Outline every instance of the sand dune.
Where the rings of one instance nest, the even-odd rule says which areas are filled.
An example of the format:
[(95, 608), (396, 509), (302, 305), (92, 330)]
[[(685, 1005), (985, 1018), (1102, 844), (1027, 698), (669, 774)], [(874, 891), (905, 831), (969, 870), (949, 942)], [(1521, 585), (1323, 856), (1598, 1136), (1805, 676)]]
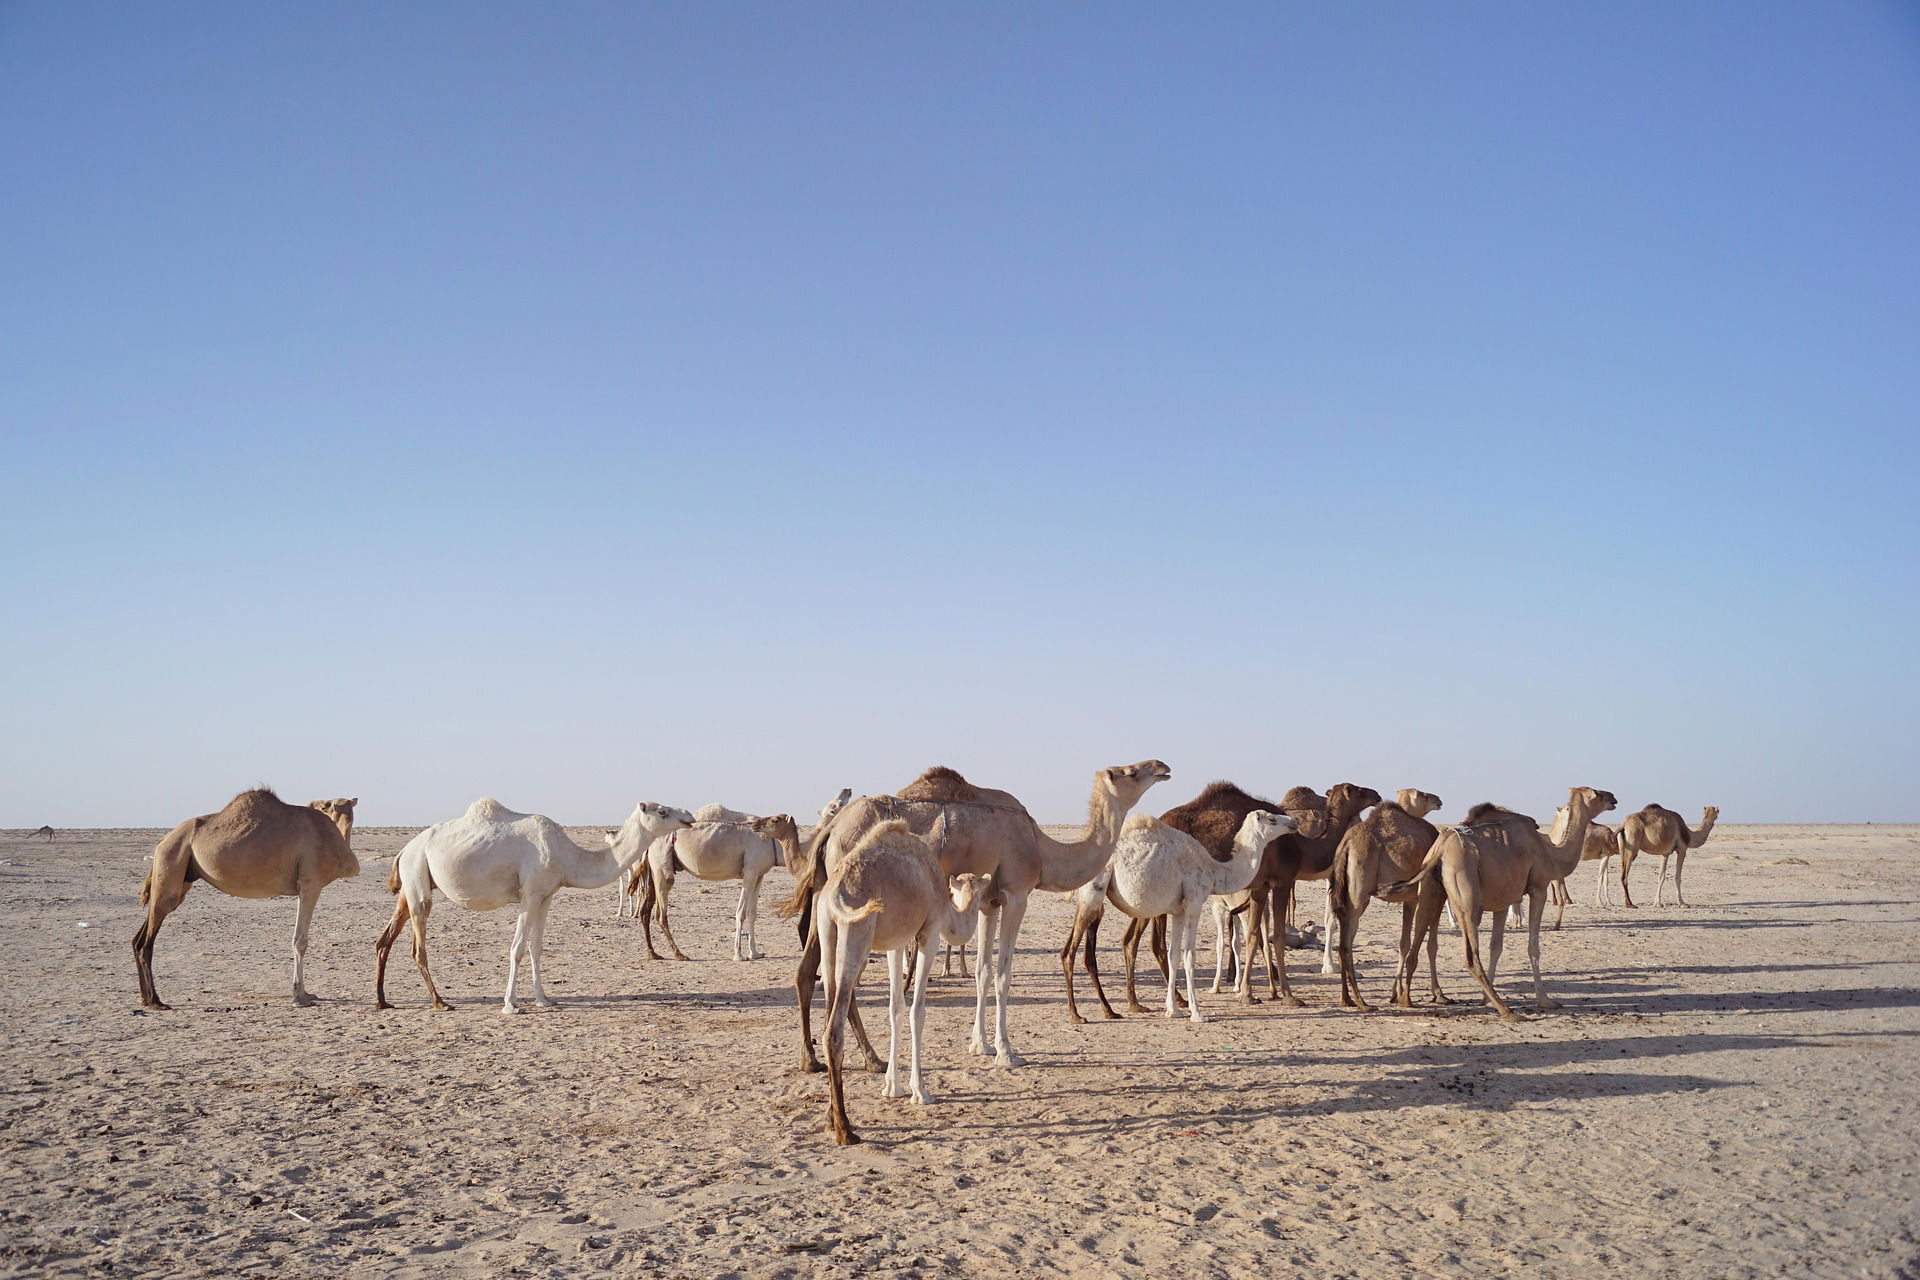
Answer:
[[(1583, 868), (1565, 931), (1544, 941), (1548, 988), (1567, 1008), (1517, 1026), (1500, 1026), (1478, 1005), (1357, 1016), (1332, 1007), (1339, 981), (1293, 952), (1304, 1011), (1208, 997), (1205, 1026), (1147, 1016), (1070, 1026), (1055, 954), (1069, 918), (1062, 899), (1036, 896), (1017, 966), (1013, 1035), (1030, 1068), (1001, 1073), (963, 1054), (972, 983), (938, 981), (929, 1015), (931, 1109), (880, 1100), (877, 1077), (853, 1074), (850, 1110), (868, 1145), (836, 1149), (825, 1135), (824, 1076), (798, 1076), (791, 988), (794, 932), (768, 917), (762, 963), (726, 960), (734, 889), (683, 879), (672, 900), (688, 963), (646, 961), (635, 923), (612, 919), (612, 890), (561, 895), (548, 932), (547, 986), (563, 1007), (510, 1018), (498, 1012), (512, 915), (434, 914), (435, 975), (456, 1011), (433, 1014), (402, 944), (389, 975), (390, 1013), (372, 1008), (372, 943), (389, 913), (385, 865), (412, 831), (356, 832), (364, 873), (322, 897), (307, 971), (319, 1008), (289, 1003), (292, 902), (236, 902), (198, 886), (158, 939), (155, 975), (173, 1013), (140, 1012), (130, 954), (140, 875), (158, 831), (63, 832), (53, 845), (0, 838), (5, 961), (0, 1256), (4, 1274), (599, 1274), (692, 1276), (1127, 1275), (1566, 1275), (1606, 1267), (1642, 1276), (1920, 1275), (1920, 920), (1920, 827), (1722, 827), (1688, 865), (1693, 909), (1595, 910)], [(1397, 913), (1375, 910), (1359, 950), (1369, 994), (1384, 996)], [(1452, 934), (1443, 941), (1443, 980), (1458, 999), (1471, 989)], [(1525, 946), (1508, 946), (1502, 986), (1525, 993)], [(1651, 903), (1655, 864), (1643, 861), (1635, 879)]]

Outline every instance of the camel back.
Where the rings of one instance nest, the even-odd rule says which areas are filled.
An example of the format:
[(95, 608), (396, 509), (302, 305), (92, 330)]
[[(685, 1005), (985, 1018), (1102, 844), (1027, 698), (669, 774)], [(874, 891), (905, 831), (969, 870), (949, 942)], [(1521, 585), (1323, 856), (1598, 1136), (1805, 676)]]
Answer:
[[(1256, 810), (1280, 812), (1289, 807), (1308, 808), (1305, 804), (1289, 806), (1251, 795), (1230, 782), (1217, 781), (1210, 784), (1193, 800), (1160, 814), (1160, 820), (1196, 839), (1218, 861), (1230, 861), (1234, 841), (1247, 815)], [(1287, 798), (1294, 798), (1294, 792), (1290, 791)]]

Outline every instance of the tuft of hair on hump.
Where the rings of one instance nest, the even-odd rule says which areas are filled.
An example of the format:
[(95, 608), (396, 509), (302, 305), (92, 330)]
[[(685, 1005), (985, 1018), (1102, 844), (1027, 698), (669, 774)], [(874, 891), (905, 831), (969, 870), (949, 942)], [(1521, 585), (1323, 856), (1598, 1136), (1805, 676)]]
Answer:
[(1325, 811), (1327, 807), (1327, 799), (1309, 787), (1297, 786), (1288, 790), (1283, 797), (1281, 808), (1286, 809), (1299, 809)]
[(1226, 780), (1217, 780), (1207, 784), (1191, 803), (1195, 805), (1206, 805), (1230, 796), (1246, 796), (1250, 799), (1259, 799), (1250, 796), (1234, 783)]
[(1129, 815), (1123, 825), (1123, 832), (1131, 832), (1148, 830), (1164, 825), (1151, 814), (1137, 812)]
[(264, 783), (260, 783), (239, 793), (234, 798), (235, 802), (251, 798), (259, 798), (277, 801), (280, 799), (272, 787)]
[(1469, 809), (1464, 820), (1468, 824), (1491, 820), (1507, 815), (1509, 811), (1492, 802), (1482, 802)]
[(934, 766), (896, 793), (900, 799), (946, 803), (961, 803), (979, 799), (979, 791), (958, 772), (946, 766)]

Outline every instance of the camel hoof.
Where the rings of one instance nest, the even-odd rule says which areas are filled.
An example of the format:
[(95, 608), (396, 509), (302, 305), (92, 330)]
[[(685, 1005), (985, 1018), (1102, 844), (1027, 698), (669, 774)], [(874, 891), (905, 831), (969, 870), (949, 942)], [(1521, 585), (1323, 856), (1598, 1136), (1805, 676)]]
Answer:
[(383, 999), (376, 1000), (376, 1010), (390, 1010), (395, 1007)]
[(1136, 1013), (1150, 1013), (1151, 1010), (1136, 1001), (1129, 1001), (1127, 1007), (1129, 1012)]
[(1306, 1007), (1306, 1002), (1297, 996), (1287, 995), (1281, 998), (1289, 1007), (1298, 1008), (1302, 1008)]
[(824, 1070), (823, 1065), (814, 1059), (804, 1058), (797, 1069), (798, 1074), (808, 1074), (819, 1073)]
[(453, 1006), (443, 1000), (436, 999), (433, 1004), (433, 1008), (437, 1011), (452, 1011)]
[(1547, 998), (1543, 998), (1534, 1002), (1534, 1007), (1540, 1011), (1555, 1010), (1564, 1007), (1561, 1002)]
[(1197, 1010), (1194, 1010), (1190, 1015), (1190, 1023), (1199, 1024), (1209, 1020)]
[(1104, 1020), (1123, 1020), (1122, 1015), (1111, 1010), (1107, 1010), (1104, 1015)]
[(849, 1130), (844, 1132), (835, 1132), (835, 1143), (843, 1146), (860, 1144), (863, 1140), (855, 1133)]
[(171, 1011), (172, 1006), (156, 999), (144, 1003), (143, 1007), (147, 1009), (158, 1011)]
[(972, 1055), (979, 1056), (990, 1056), (990, 1051), (981, 1039), (973, 1038), (968, 1041), (967, 1052)]
[(937, 1100), (936, 1096), (923, 1092), (912, 1097), (912, 1102), (916, 1105), (924, 1106), (936, 1104)]
[(1083, 1025), (1087, 1022), (1086, 1018), (1076, 1012), (1070, 1012), (1069, 1016), (1070, 1022), (1076, 1025)]
[(539, 998), (531, 1002), (534, 1007), (545, 1009), (553, 1009), (558, 1007), (558, 1002), (550, 998)]
[(881, 1097), (890, 1099), (908, 1096), (908, 1091), (902, 1086), (889, 1082), (884, 1084), (880, 1092)]
[(867, 1074), (882, 1073), (887, 1069), (884, 1063), (876, 1057), (867, 1059), (864, 1069)]
[(521, 1008), (515, 1005), (508, 1004), (503, 1006), (502, 1013), (509, 1015), (517, 1015), (523, 1012)]
[(293, 1003), (300, 1007), (312, 1007), (319, 1003), (317, 997), (305, 992), (298, 992), (293, 997)]
[(1004, 1049), (993, 1059), (993, 1065), (1000, 1068), (1016, 1068), (1026, 1065), (1026, 1059), (1009, 1049)]

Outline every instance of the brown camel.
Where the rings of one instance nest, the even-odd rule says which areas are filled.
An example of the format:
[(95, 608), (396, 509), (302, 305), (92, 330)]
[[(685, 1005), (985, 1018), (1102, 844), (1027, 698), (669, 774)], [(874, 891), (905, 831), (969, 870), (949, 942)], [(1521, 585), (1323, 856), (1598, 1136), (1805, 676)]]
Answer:
[[(795, 891), (781, 909), (783, 915), (810, 918), (812, 899), (828, 875), (879, 823), (899, 818), (931, 848), (948, 875), (990, 874), (992, 886), (982, 902), (976, 973), (976, 1007), (969, 1052), (993, 1055), (998, 1066), (1011, 1067), (1024, 1063), (1008, 1042), (1007, 1015), (1014, 952), (1030, 894), (1036, 889), (1062, 893), (1079, 887), (1099, 873), (1111, 856), (1129, 810), (1151, 786), (1172, 776), (1163, 761), (1149, 760), (1108, 768), (1095, 773), (1086, 832), (1077, 840), (1057, 841), (1046, 834), (1017, 799), (1004, 791), (975, 787), (951, 768), (932, 768), (895, 795), (862, 797), (851, 802), (830, 822), (819, 827), (793, 867)], [(819, 969), (819, 941), (803, 923), (804, 951), (796, 977), (802, 1041), (801, 1070), (820, 1070), (810, 1037), (810, 1004)], [(986, 1035), (985, 1014), (990, 982), (994, 991), (995, 1021), (992, 1041)], [(873, 1070), (879, 1061), (855, 1015), (855, 1029)]]
[(1718, 809), (1712, 805), (1705, 808), (1701, 825), (1697, 831), (1688, 828), (1680, 814), (1651, 803), (1628, 817), (1622, 825), (1621, 848), (1621, 883), (1626, 907), (1634, 907), (1627, 889), (1628, 872), (1639, 853), (1656, 854), (1662, 858), (1661, 875), (1656, 894), (1656, 906), (1664, 905), (1664, 889), (1670, 857), (1674, 859), (1674, 880), (1678, 905), (1687, 906), (1681, 888), (1681, 878), (1687, 851), (1704, 843), (1717, 819)]
[(49, 843), (53, 842), (56, 832), (50, 825), (45, 825), (32, 832), (28, 833), (27, 839), (37, 836), (44, 836)]
[[(1372, 898), (1380, 895), (1383, 882), (1409, 878), (1419, 869), (1439, 833), (1425, 817), (1443, 804), (1439, 796), (1414, 789), (1402, 789), (1394, 800), (1378, 804), (1366, 818), (1350, 826), (1337, 847), (1330, 890), (1338, 933), (1338, 959), (1342, 982), (1342, 1004), (1366, 1011), (1372, 1008), (1361, 993), (1354, 968), (1352, 949), (1359, 921)], [(1400, 953), (1404, 953), (1412, 938), (1417, 893), (1417, 889), (1382, 899), (1403, 905)], [(1437, 980), (1437, 933), (1429, 932), (1427, 950), (1431, 992), (1437, 1003), (1449, 1003)], [(1401, 994), (1396, 987), (1394, 998), (1401, 1003)]]
[[(1608, 900), (1605, 891), (1605, 874), (1609, 860), (1619, 852), (1619, 828), (1599, 823), (1589, 823), (1580, 862), (1597, 861), (1596, 903), (1607, 906)], [(1565, 907), (1571, 901), (1567, 881), (1561, 880), (1551, 885), (1549, 900), (1556, 908), (1554, 931), (1561, 930)], [(1564, 835), (1567, 812), (1563, 805), (1557, 810), (1554, 824), (1548, 831), (1549, 840), (1559, 841)], [(1518, 920), (1510, 919), (1509, 924), (1518, 924)]]
[(357, 875), (360, 867), (349, 843), (357, 798), (315, 801), (306, 806), (288, 805), (264, 787), (242, 792), (217, 813), (193, 818), (178, 826), (157, 844), (140, 896), (147, 916), (131, 941), (144, 1007), (167, 1010), (157, 995), (152, 972), (153, 943), (165, 918), (180, 905), (192, 881), (203, 880), (229, 896), (254, 899), (298, 894), (300, 899), (293, 942), (295, 961), (293, 999), (299, 1006), (316, 1003), (304, 988), (304, 962), (310, 922), (320, 891), (332, 881)]
[[(1228, 862), (1233, 856), (1234, 842), (1247, 816), (1259, 810), (1283, 814), (1293, 820), (1297, 831), (1323, 834), (1328, 824), (1325, 800), (1306, 786), (1290, 788), (1279, 804), (1252, 795), (1223, 779), (1209, 784), (1193, 800), (1164, 812), (1159, 820), (1197, 839), (1217, 862)], [(1097, 967), (1097, 936), (1104, 905), (1076, 899), (1076, 917), (1061, 959), (1067, 964), (1077, 943), (1084, 937), (1084, 966), (1107, 1017), (1118, 1018), (1104, 993)], [(1150, 922), (1130, 918), (1122, 938), (1128, 1008), (1133, 1012), (1149, 1012), (1138, 999), (1135, 984), (1135, 964), (1139, 943)], [(1165, 916), (1151, 920), (1152, 951), (1164, 975), (1168, 974)], [(1224, 896), (1227, 901), (1245, 902), (1247, 890)], [(1272, 853), (1271, 844), (1263, 853), (1261, 866)], [(1185, 1004), (1176, 993), (1176, 1005)]]
[[(1580, 862), (1588, 822), (1617, 804), (1612, 793), (1576, 786), (1569, 794), (1567, 826), (1559, 842), (1550, 839), (1530, 817), (1490, 804), (1475, 805), (1462, 824), (1446, 826), (1440, 833), (1414, 877), (1385, 887), (1383, 896), (1418, 891), (1414, 937), (1401, 958), (1396, 1000), (1409, 990), (1419, 948), (1436, 926), (1443, 906), (1450, 906), (1462, 932), (1466, 963), (1503, 1021), (1523, 1021), (1501, 998), (1493, 982), (1504, 941), (1507, 907), (1524, 897), (1528, 902), (1528, 946), (1538, 1007), (1555, 1007), (1545, 994), (1539, 971), (1539, 928), (1550, 884), (1567, 876)], [(1487, 962), (1482, 964), (1477, 939), (1482, 911), (1494, 913)]]

